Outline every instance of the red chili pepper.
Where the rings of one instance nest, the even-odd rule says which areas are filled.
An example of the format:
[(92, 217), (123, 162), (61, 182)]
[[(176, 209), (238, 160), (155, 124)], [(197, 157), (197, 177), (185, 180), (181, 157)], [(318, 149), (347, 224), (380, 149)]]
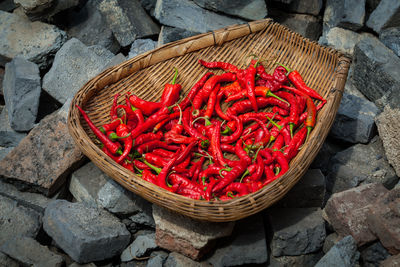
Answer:
[[(245, 100), (234, 103), (230, 108), (228, 108), (226, 113), (228, 116), (232, 115), (236, 115), (238, 114), (247, 112), (251, 110), (252, 106), (249, 100)], [(264, 97), (259, 97), (256, 99), (259, 108), (262, 108), (266, 107), (270, 105), (276, 105), (282, 108), (284, 108), (289, 109), (289, 105), (275, 98), (271, 97), (266, 98)]]
[(202, 146), (203, 147), (207, 147), (209, 142), (207, 138), (196, 130), (192, 125), (190, 117), (190, 110), (188, 107), (183, 113), (182, 121), (184, 129), (189, 135), (197, 139), (199, 139), (203, 142), (201, 144)]
[(166, 163), (159, 174), (158, 173), (157, 180), (157, 185), (169, 191), (170, 191), (169, 187), (167, 185), (167, 177), (170, 172), (172, 168), (175, 164), (181, 152), (180, 148), (179, 150), (177, 150), (173, 157), (173, 158), (170, 159), (167, 164)]
[(284, 154), (288, 160), (291, 160), (297, 154), (298, 150), (300, 147), (304, 142), (306, 138), (307, 131), (306, 127), (303, 127), (296, 133), (291, 141), (285, 149), (284, 152)]
[(217, 96), (215, 104), (215, 111), (219, 117), (223, 119), (224, 120), (230, 120), (230, 117), (225, 114), (222, 110), (220, 104), (221, 100), (224, 95), (224, 92), (220, 90)]
[(118, 163), (122, 162), (129, 154), (131, 150), (133, 145), (133, 141), (130, 135), (129, 129), (127, 125), (125, 124), (120, 124), (116, 129), (116, 133), (118, 136), (119, 137), (123, 137), (124, 146), (124, 150), (122, 154), (116, 161)]
[(221, 148), (221, 139), (220, 130), (221, 124), (220, 122), (216, 122), (214, 126), (213, 131), (211, 138), (210, 143), (211, 154), (216, 161), (221, 165), (225, 167), (228, 166), (224, 158)]
[(242, 140), (238, 140), (235, 146), (235, 153), (239, 158), (242, 161), (244, 161), (248, 164), (246, 165), (250, 165), (250, 164), (252, 160), (245, 150), (243, 149), (242, 144)]
[(157, 155), (160, 156), (167, 158), (172, 158), (172, 157), (174, 154), (174, 152), (161, 148), (157, 148), (152, 151), (152, 153)]
[(273, 74), (274, 81), (276, 81), (283, 85), (288, 83), (288, 80), (286, 75), (287, 71), (284, 67), (280, 66), (276, 67)]
[(236, 116), (232, 116), (234, 115), (230, 116), (235, 122), (236, 124), (235, 131), (232, 135), (228, 136), (221, 136), (221, 143), (231, 143), (235, 141), (240, 138), (241, 135), (243, 131), (243, 125), (241, 119)]
[(282, 152), (278, 151), (273, 151), (272, 155), (277, 162), (281, 168), (279, 173), (276, 176), (276, 178), (278, 178), (284, 174), (285, 173), (286, 173), (289, 168), (288, 162), (286, 158), (283, 154)]
[(137, 108), (132, 106), (130, 100), (129, 102), (129, 97), (130, 96), (126, 95), (126, 104), (128, 107), (132, 112), (133, 117), (135, 117), (137, 121), (136, 127), (144, 123), (144, 118), (141, 110)]
[(175, 68), (175, 74), (171, 83), (169, 84), (165, 84), (162, 96), (161, 97), (161, 104), (167, 106), (167, 107), (172, 105), (176, 103), (178, 101), (181, 88), (182, 88), (180, 84), (176, 84), (176, 79), (178, 74), (178, 70), (179, 69)]
[(227, 173), (223, 178), (219, 180), (217, 184), (213, 187), (212, 192), (215, 193), (221, 191), (227, 186), (232, 183), (235, 179), (239, 178), (246, 170), (248, 164), (246, 160), (240, 160), (237, 165), (233, 166), (232, 170)]
[(137, 151), (141, 154), (150, 152), (157, 148), (164, 148), (164, 149), (176, 151), (180, 147), (173, 145), (169, 145), (162, 141), (158, 140), (154, 140), (152, 141), (151, 141), (144, 143), (141, 145), (137, 147)]
[(150, 170), (152, 169), (144, 163), (136, 159), (133, 162), (134, 166), (138, 169), (143, 170), (147, 169)]
[(269, 148), (265, 148), (267, 149), (263, 149), (259, 151), (259, 153), (263, 158), (264, 165), (268, 165), (272, 163), (274, 159), (273, 158)]
[(294, 127), (298, 124), (299, 118), (299, 113), (297, 100), (295, 96), (287, 92), (281, 91), (280, 92), (276, 92), (276, 95), (282, 97), (288, 101), (290, 105), (290, 111), (288, 121), (289, 119), (290, 135), (291, 136), (293, 136), (293, 131)]
[(113, 121), (119, 118), (118, 117), (116, 110), (116, 107), (118, 103), (117, 104), (118, 97), (121, 95), (117, 93), (117, 94), (114, 95), (114, 98), (112, 106), (110, 111), (110, 115), (111, 121)]
[(228, 186), (222, 191), (226, 193), (229, 192), (234, 192), (238, 193), (236, 195), (237, 197), (242, 196), (249, 194), (249, 192), (248, 188), (245, 184), (237, 182), (236, 182), (228, 185)]
[(129, 98), (130, 103), (135, 107), (141, 110), (143, 114), (147, 116), (151, 116), (153, 114), (163, 106), (162, 103), (158, 102), (153, 102), (144, 100), (135, 95), (130, 95)]
[(271, 148), (272, 151), (279, 150), (283, 147), (284, 143), (284, 139), (282, 135), (280, 134), (279, 134), (276, 139), (273, 146)]
[(288, 116), (290, 112), (290, 110), (279, 108), (281, 107), (274, 106), (272, 109), (272, 113), (274, 113), (278, 114), (282, 116)]
[(235, 147), (226, 143), (222, 143), (221, 146), (221, 150), (224, 152), (229, 152), (227, 153), (235, 154)]
[(119, 118), (118, 118), (114, 120), (110, 123), (102, 125), (99, 129), (99, 130), (105, 134), (106, 132), (115, 130), (119, 124), (120, 125), (122, 122), (123, 121)]
[(156, 184), (156, 182), (157, 176), (152, 173), (149, 169), (144, 169), (142, 173), (142, 179), (151, 183)]
[(131, 136), (133, 140), (145, 131), (148, 130), (152, 128), (159, 122), (163, 120), (168, 117), (169, 111), (169, 109), (168, 108), (164, 106), (155, 113), (148, 118), (144, 123), (135, 128), (131, 131)]
[(103, 146), (102, 150), (104, 153), (115, 161), (119, 158), (118, 157), (113, 155), (113, 153), (112, 153), (108, 150), (106, 146)]
[(163, 136), (162, 132), (155, 133), (149, 132), (150, 133), (145, 133), (138, 136), (135, 140), (135, 147), (137, 147), (145, 143), (156, 140), (161, 140), (161, 139)]
[(230, 63), (222, 62), (207, 62), (203, 60), (200, 59), (199, 62), (202, 65), (208, 68), (214, 69), (215, 68), (223, 69), (224, 71), (228, 72), (237, 73), (239, 69), (234, 65)]
[(220, 89), (220, 84), (217, 84), (214, 89), (211, 93), (209, 97), (207, 103), (207, 107), (204, 116), (205, 117), (209, 119), (211, 118), (212, 114), (213, 114), (217, 99), (217, 95)]
[(250, 66), (247, 70), (245, 77), (244, 77), (246, 85), (246, 93), (251, 103), (253, 109), (256, 113), (258, 110), (258, 106), (255, 93), (255, 78), (256, 70), (254, 66)]
[(250, 181), (259, 181), (261, 179), (264, 172), (264, 164), (263, 160), (261, 156), (258, 156), (256, 159), (256, 168), (255, 172), (250, 175), (248, 179)]

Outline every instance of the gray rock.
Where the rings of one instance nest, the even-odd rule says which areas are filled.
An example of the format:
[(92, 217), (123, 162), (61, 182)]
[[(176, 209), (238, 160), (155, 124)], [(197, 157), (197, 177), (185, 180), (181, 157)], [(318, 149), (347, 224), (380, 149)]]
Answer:
[(303, 36), (312, 40), (318, 40), (321, 34), (322, 27), (319, 19), (313, 16), (304, 14), (294, 14), (286, 13), (278, 11), (271, 12), (271, 17), (277, 22), (287, 27)]
[(115, 55), (110, 51), (104, 47), (100, 45), (91, 45), (93, 46), (88, 46), (88, 50), (89, 50), (93, 52), (99, 57), (103, 59), (107, 62), (111, 61)]
[[(75, 263), (73, 263), (67, 266), (70, 267), (96, 267), (97, 265), (93, 263), (84, 264), (80, 264), (73, 262)], [(106, 265), (104, 266), (108, 266), (110, 265)]]
[(336, 267), (351, 267), (355, 266), (358, 261), (360, 254), (357, 250), (357, 245), (354, 239), (350, 236), (346, 236), (330, 249), (327, 254), (323, 257), (321, 259), (314, 267), (323, 267), (327, 266)]
[(319, 169), (321, 170), (323, 174), (327, 175), (330, 162), (332, 156), (333, 156), (338, 152), (343, 150), (345, 148), (343, 148), (337, 144), (337, 141), (333, 140), (328, 137), (325, 141), (318, 153), (313, 162), (311, 163), (310, 168), (315, 169)]
[(366, 37), (356, 44), (354, 51), (353, 65), (355, 70), (353, 74), (353, 78), (354, 84), (358, 90), (364, 94), (369, 100), (374, 102), (381, 109), (388, 104), (394, 107), (398, 106), (396, 102), (400, 103), (400, 58), (395, 55), (392, 50), (388, 48), (376, 38), (372, 37)]
[(76, 38), (73, 38), (66, 42), (63, 46), (56, 54), (53, 65), (48, 73), (44, 76), (43, 83), (43, 89), (59, 102), (63, 104), (67, 99), (71, 97), (89, 80), (102, 71), (110, 59), (108, 54), (104, 56), (98, 56), (96, 49), (90, 49)]
[(356, 31), (363, 27), (365, 18), (365, 0), (327, 0), (323, 20), (324, 24), (324, 28), (340, 27)]
[(382, 30), (379, 36), (379, 38), (381, 41), (383, 43), (389, 48), (398, 56), (400, 57), (400, 27), (392, 27), (394, 28), (389, 28)]
[(8, 112), (8, 116), (11, 128), (17, 131), (28, 131), (34, 127), (38, 109), (41, 90), (41, 82), (39, 70), (37, 65), (23, 58), (17, 57), (5, 65), (5, 74), (3, 82), (4, 97)]
[(212, 12), (203, 9), (190, 0), (158, 0), (155, 9), (155, 16), (161, 24), (169, 26), (181, 28), (189, 31), (202, 33), (218, 29), (233, 24), (240, 24), (246, 22), (240, 19), (235, 19)]
[(265, 18), (268, 14), (267, 8), (266, 4), (264, 0), (252, 0), (248, 1), (234, 0), (216, 1), (218, 0), (194, 0), (195, 3), (201, 7), (216, 12), (224, 13), (230, 15), (239, 17), (248, 20), (259, 20)]
[(105, 69), (112, 67), (113, 67), (122, 63), (126, 61), (128, 59), (121, 53), (119, 53), (113, 57), (105, 67)]
[(2, 85), (4, 77), (5, 70), (4, 67), (0, 67), (0, 96), (4, 95), (3, 94), (3, 85)]
[(383, 261), (390, 256), (390, 254), (382, 245), (379, 241), (370, 245), (361, 251), (361, 258), (363, 262), (363, 266), (368, 267), (370, 267), (379, 266), (382, 261)]
[(205, 262), (201, 262), (195, 261), (183, 255), (176, 252), (173, 252), (169, 254), (169, 255), (163, 266), (166, 267), (211, 267), (211, 265)]
[(11, 152), (12, 149), (14, 149), (14, 147), (0, 147), (0, 161), (5, 157), (7, 156), (9, 152)]
[(345, 92), (343, 95), (334, 123), (329, 134), (334, 138), (347, 142), (354, 143), (368, 143), (376, 133), (375, 117), (379, 111), (375, 104), (365, 99), (349, 94)]
[(21, 133), (17, 132), (11, 128), (8, 117), (8, 113), (7, 108), (4, 108), (1, 113), (0, 116), (0, 146), (5, 147), (14, 147), (18, 145), (19, 143), (26, 135), (25, 133)]
[(325, 239), (323, 247), (323, 252), (326, 254), (339, 240), (340, 242), (341, 237), (335, 232), (329, 234)]
[(312, 253), (296, 256), (287, 256), (275, 257), (271, 256), (268, 267), (283, 267), (302, 266), (312, 267), (313, 266), (322, 258), (323, 254), (322, 252), (318, 252), (316, 253)]
[(18, 236), (3, 244), (0, 248), (1, 251), (7, 254), (11, 257), (26, 265), (32, 266), (53, 267), (59, 267), (63, 266), (64, 261), (63, 257), (52, 252), (45, 246), (43, 246), (31, 237), (26, 237)]
[(381, 183), (387, 188), (393, 188), (398, 179), (393, 169), (387, 161), (381, 140), (377, 135), (368, 145), (358, 144), (353, 146), (336, 154), (331, 160), (330, 172), (327, 178), (327, 190), (334, 193), (339, 192), (361, 185), (372, 183)]
[(324, 221), (322, 218), (322, 211), (318, 208), (300, 208), (294, 209), (290, 208), (273, 209), (268, 211), (269, 218), (273, 233), (271, 244), (271, 252), (274, 257), (285, 255), (293, 256), (315, 252), (322, 248), (324, 240), (326, 235)]
[(318, 16), (323, 6), (323, 1), (321, 0), (294, 0), (287, 6), (287, 10), (294, 13), (303, 13)]
[(59, 247), (63, 249), (72, 259), (79, 263), (85, 263), (107, 259), (119, 254), (128, 245), (130, 238), (130, 234), (123, 223), (122, 223), (115, 217), (103, 210), (87, 207), (81, 203), (71, 203), (64, 200), (55, 200), (48, 205), (43, 216), (43, 227), (47, 234), (52, 237)]
[(15, 267), (19, 267), (20, 265), (20, 264), (11, 258), (9, 257), (5, 254), (1, 252), (0, 253), (0, 266)]
[(367, 100), (367, 98), (355, 87), (353, 79), (354, 67), (354, 65), (352, 64), (349, 69), (348, 75), (345, 86), (344, 91), (345, 92), (351, 95), (354, 95), (360, 98)]
[(319, 44), (331, 47), (345, 54), (353, 55), (354, 50), (354, 46), (367, 35), (370, 35), (366, 33), (359, 34), (353, 31), (337, 27), (328, 28), (323, 34), (319, 40)]
[(20, 6), (21, 6), (24, 12), (25, 13), (29, 15), (30, 14), (42, 13), (42, 12), (50, 7), (54, 4), (54, 1), (52, 0), (15, 0), (15, 3)]
[(120, 45), (124, 47), (129, 45), (136, 39), (138, 39), (153, 36), (158, 34), (160, 29), (145, 12), (138, 0), (104, 0), (99, 4), (99, 9), (105, 18), (114, 35), (118, 41)]
[(325, 181), (325, 177), (319, 169), (309, 169), (296, 185), (276, 204), (279, 207), (301, 208), (316, 207), (322, 207), (325, 198), (326, 188)]
[(4, 66), (6, 62), (17, 56), (17, 55), (37, 64), (41, 70), (42, 69), (46, 68), (51, 62), (52, 57), (63, 44), (66, 40), (66, 33), (60, 30), (55, 26), (40, 22), (31, 22), (28, 18), (24, 18), (18, 15), (0, 11), (0, 66)]
[(69, 189), (71, 193), (78, 201), (85, 202), (88, 206), (104, 208), (113, 213), (122, 214), (132, 214), (136, 212), (141, 212), (142, 208), (146, 207), (151, 210), (151, 204), (138, 196), (130, 192), (114, 181), (91, 162), (90, 162), (74, 172), (72, 175)]
[(137, 236), (133, 242), (122, 252), (121, 257), (120, 257), (122, 262), (127, 262), (132, 260), (136, 258), (140, 258), (144, 256), (146, 256), (153, 250), (157, 248), (157, 244), (155, 242), (155, 235), (153, 232), (152, 234), (142, 235)]
[(136, 56), (148, 51), (156, 48), (157, 46), (157, 42), (150, 39), (137, 39), (132, 43), (128, 57), (128, 59), (130, 59)]
[(153, 15), (154, 10), (157, 0), (139, 0), (143, 8), (152, 15)]
[(0, 2), (0, 10), (8, 12), (12, 12), (16, 7), (16, 6), (13, 0), (4, 0)]
[[(74, 7), (79, 4), (79, 0), (64, 0), (60, 1), (54, 0), (17, 0), (21, 3), (24, 3), (24, 6), (22, 6), (24, 12), (28, 17), (32, 21), (40, 20), (43, 21), (54, 22), (54, 17), (59, 13), (66, 10)], [(42, 5), (35, 7), (34, 6), (38, 4)]]
[(33, 210), (20, 206), (19, 206), (17, 202), (6, 197), (0, 196), (0, 245), (4, 244), (8, 240), (18, 235), (31, 237), (35, 238), (38, 233), (41, 226), (41, 215), (37, 212)]
[(155, 251), (150, 254), (150, 258), (147, 263), (146, 267), (162, 267), (164, 263), (168, 256), (168, 253), (161, 251)]
[(95, 45), (99, 45), (104, 47), (114, 53), (115, 53), (120, 49), (120, 45), (113, 35), (111, 30), (103, 17), (98, 9), (98, 0), (89, 0), (83, 8), (78, 11), (74, 12), (70, 12), (68, 15), (68, 20), (72, 23), (67, 31), (68, 36), (76, 38), (88, 46)]
[(193, 36), (199, 34), (199, 32), (194, 32), (179, 28), (172, 27), (166, 26), (162, 26), (161, 29), (158, 39), (158, 46), (160, 46), (164, 44), (182, 39)]
[(375, 32), (380, 33), (383, 29), (391, 27), (396, 27), (400, 26), (400, 2), (396, 0), (382, 0), (376, 8), (371, 14), (366, 24), (370, 28), (372, 28)]
[(215, 267), (222, 266), (231, 266), (251, 264), (262, 264), (267, 262), (268, 258), (268, 254), (265, 235), (263, 219), (261, 215), (259, 214), (240, 221), (236, 224), (234, 232), (232, 235), (232, 240), (228, 243), (218, 247), (213, 254), (207, 261)]
[(152, 207), (149, 205), (143, 205), (142, 210), (135, 214), (129, 217), (130, 220), (136, 224), (145, 226), (153, 228), (156, 228), (154, 219), (152, 215)]

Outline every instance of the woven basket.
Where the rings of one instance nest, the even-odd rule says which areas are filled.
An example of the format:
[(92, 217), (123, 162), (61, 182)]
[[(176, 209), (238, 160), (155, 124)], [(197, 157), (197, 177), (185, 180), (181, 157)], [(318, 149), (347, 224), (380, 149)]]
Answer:
[[(334, 50), (322, 46), (305, 38), (281, 25), (266, 19), (241, 25), (237, 25), (170, 43), (129, 60), (117, 66), (107, 69), (84, 85), (73, 98), (69, 112), (68, 125), (70, 133), (78, 146), (98, 167), (127, 189), (158, 205), (196, 219), (216, 222), (233, 221), (252, 215), (268, 207), (284, 196), (298, 181), (304, 174), (320, 149), (331, 127), (341, 100), (349, 66), (350, 60)], [(197, 63), (198, 59), (209, 61), (226, 61), (244, 67), (250, 62), (249, 54), (255, 54), (268, 61), (264, 65), (270, 74), (275, 67), (274, 62), (279, 62), (299, 71), (308, 85), (317, 91), (329, 101), (319, 113), (316, 126), (307, 143), (295, 158), (291, 161), (289, 171), (280, 178), (257, 192), (225, 202), (193, 200), (167, 191), (143, 180), (105, 155), (97, 145), (94, 136), (80, 115), (75, 105), (82, 106), (94, 123), (99, 126), (109, 122), (109, 113), (113, 97), (117, 93), (131, 92), (147, 100), (158, 101), (165, 83), (171, 81), (174, 66), (179, 69), (178, 83), (182, 84), (185, 94), (208, 70)], [(223, 71), (214, 70), (218, 74)], [(121, 96), (120, 101), (125, 101)]]

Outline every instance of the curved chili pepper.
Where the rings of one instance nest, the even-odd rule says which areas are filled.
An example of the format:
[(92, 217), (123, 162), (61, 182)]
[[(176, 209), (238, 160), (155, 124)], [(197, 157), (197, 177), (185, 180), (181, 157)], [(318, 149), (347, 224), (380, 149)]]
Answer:
[(254, 111), (257, 112), (258, 110), (258, 106), (255, 93), (255, 78), (256, 70), (254, 66), (250, 66), (247, 70), (246, 74), (244, 78), (245, 80), (247, 97), (248, 97), (251, 103), (251, 105)]
[(223, 192), (227, 193), (228, 192), (234, 192), (238, 193), (236, 195), (237, 197), (242, 196), (249, 194), (249, 192), (248, 188), (245, 184), (237, 182), (233, 183), (232, 183), (228, 185), (227, 185), (223, 191)]
[(220, 104), (221, 100), (224, 95), (224, 92), (220, 90), (217, 96), (214, 109), (215, 109), (215, 111), (220, 118), (224, 120), (230, 120), (230, 117), (225, 114), (222, 110)]
[(276, 175), (275, 179), (280, 177), (281, 176), (285, 173), (286, 173), (289, 168), (288, 162), (286, 158), (281, 151), (273, 151), (272, 155), (279, 165), (281, 169), (278, 175)]
[(276, 81), (283, 85), (288, 83), (288, 78), (286, 74), (287, 74), (287, 69), (282, 66), (277, 66), (274, 71), (273, 76), (274, 81)]
[(224, 152), (229, 152), (227, 153), (235, 154), (235, 147), (226, 143), (222, 143), (221, 146), (221, 150)]
[(224, 71), (229, 72), (235, 73), (238, 72), (239, 69), (234, 65), (230, 63), (224, 62), (207, 62), (203, 60), (199, 59), (198, 63), (199, 62), (202, 65), (208, 68), (214, 69), (215, 68), (223, 69)]
[(242, 144), (242, 140), (238, 140), (235, 146), (235, 153), (239, 158), (239, 159), (244, 161), (248, 164), (246, 165), (250, 165), (250, 164), (252, 160), (245, 150), (243, 149)]
[(225, 160), (220, 146), (221, 140), (220, 130), (221, 124), (220, 122), (216, 122), (214, 126), (211, 138), (210, 143), (211, 154), (216, 161), (222, 166), (228, 166)]
[(280, 96), (284, 98), (289, 102), (290, 106), (289, 118), (287, 119), (289, 120), (290, 134), (291, 138), (293, 135), (293, 131), (294, 127), (298, 124), (299, 118), (299, 109), (296, 97), (288, 92), (280, 91), (281, 92), (276, 92), (276, 95)]
[(230, 116), (235, 122), (236, 123), (236, 127), (235, 131), (232, 135), (228, 136), (221, 136), (221, 143), (231, 143), (237, 140), (241, 135), (243, 131), (243, 125), (241, 119), (236, 116), (232, 116), (234, 115)]
[(181, 152), (181, 151), (179, 148), (174, 155), (168, 162), (169, 163), (165, 164), (160, 173), (158, 174), (157, 179), (157, 185), (169, 191), (170, 191), (169, 187), (167, 185), (167, 177), (170, 172), (172, 168), (175, 164)]
[(149, 166), (142, 162), (136, 159), (133, 162), (134, 165), (137, 169), (144, 170), (146, 169), (151, 170), (151, 168)]
[(111, 121), (113, 121), (119, 118), (118, 117), (116, 110), (115, 106), (116, 107), (118, 103), (117, 104), (118, 97), (121, 95), (118, 93), (114, 95), (114, 98), (112, 106), (110, 111), (110, 115)]
[(156, 182), (157, 176), (152, 173), (149, 169), (144, 169), (142, 173), (142, 179), (151, 183), (156, 184)]
[(290, 110), (280, 108), (280, 107), (275, 106), (272, 108), (272, 112), (280, 115), (281, 116), (288, 116), (290, 111)]
[(259, 151), (259, 153), (263, 158), (264, 165), (268, 165), (272, 163), (273, 161), (274, 160), (270, 151), (270, 149), (266, 148), (267, 149), (263, 149)]
[(129, 97), (130, 96), (126, 95), (126, 103), (129, 108), (132, 112), (133, 116), (136, 118), (137, 122), (137, 126), (142, 125), (140, 124), (144, 123), (144, 118), (141, 110), (131, 105), (131, 102), (129, 101)]
[(105, 134), (106, 132), (115, 130), (119, 124), (120, 125), (122, 122), (123, 121), (119, 118), (118, 118), (114, 120), (110, 123), (102, 125), (99, 129), (99, 130)]
[[(226, 113), (228, 116), (232, 115), (236, 115), (242, 113), (250, 111), (252, 107), (251, 102), (248, 100), (243, 100), (233, 104), (232, 106), (228, 108)], [(289, 105), (275, 98), (271, 97), (266, 98), (264, 97), (259, 97), (256, 99), (259, 108), (263, 108), (270, 105), (276, 105), (282, 108), (284, 108), (289, 109)]]
[(151, 141), (144, 143), (141, 145), (137, 147), (137, 151), (141, 154), (149, 152), (157, 148), (164, 148), (164, 149), (176, 151), (179, 147), (174, 145), (169, 145), (159, 140), (155, 140)]
[(257, 156), (259, 157), (256, 157), (256, 168), (255, 172), (250, 175), (245, 181), (246, 183), (246, 180), (251, 181), (257, 181), (261, 180), (262, 176), (264, 172), (264, 164), (263, 160), (261, 156)]
[(272, 151), (279, 150), (283, 147), (284, 143), (284, 140), (283, 135), (279, 134), (276, 138), (274, 144), (271, 148)]
[(211, 93), (209, 97), (207, 103), (207, 107), (204, 116), (205, 117), (209, 119), (211, 118), (212, 114), (213, 114), (217, 99), (217, 95), (220, 89), (220, 84), (217, 84), (214, 89)]
[(169, 83), (165, 84), (163, 92), (161, 98), (161, 104), (166, 106), (170, 106), (176, 103), (179, 98), (180, 91), (182, 87), (180, 84), (176, 84), (176, 80), (178, 75), (178, 70), (179, 69), (175, 68), (175, 73), (171, 83)]
[(196, 130), (192, 125), (190, 118), (190, 109), (188, 108), (183, 112), (182, 121), (183, 126), (185, 131), (191, 136), (201, 140), (202, 141), (201, 145), (203, 146), (201, 147), (207, 147), (209, 142), (207, 138)]
[(159, 122), (163, 120), (168, 117), (169, 111), (169, 109), (168, 108), (164, 106), (155, 113), (148, 118), (145, 122), (132, 130), (131, 133), (132, 139), (134, 139), (139, 136), (143, 132), (152, 128)]
[(129, 98), (130, 103), (135, 107), (141, 110), (143, 114), (147, 116), (151, 116), (153, 114), (158, 110), (163, 107), (162, 103), (158, 102), (153, 102), (144, 100), (135, 95), (130, 95)]
[(145, 133), (138, 136), (135, 140), (135, 145), (133, 146), (137, 147), (145, 143), (156, 140), (161, 140), (161, 139), (163, 136), (164, 135), (160, 132), (156, 133), (148, 132), (150, 133)]
[(116, 133), (118, 136), (119, 137), (125, 137), (123, 138), (124, 146), (124, 150), (122, 154), (116, 161), (118, 163), (122, 162), (129, 154), (131, 150), (133, 145), (133, 141), (130, 135), (129, 129), (127, 125), (125, 124), (120, 124), (116, 129)]
[(213, 187), (212, 192), (215, 193), (220, 191), (230, 184), (236, 179), (240, 177), (246, 170), (248, 164), (246, 160), (240, 160), (237, 165), (233, 166), (232, 170), (227, 173), (222, 179), (218, 180), (218, 183)]
[(298, 150), (300, 147), (304, 142), (306, 138), (307, 131), (306, 127), (303, 127), (296, 133), (291, 141), (285, 149), (284, 152), (284, 154), (288, 160), (290, 160), (296, 155)]

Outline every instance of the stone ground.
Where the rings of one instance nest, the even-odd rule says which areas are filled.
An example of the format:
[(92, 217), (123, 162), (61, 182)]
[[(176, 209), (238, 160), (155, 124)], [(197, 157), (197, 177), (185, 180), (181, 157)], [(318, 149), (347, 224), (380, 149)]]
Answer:
[[(240, 1), (186, 0), (86, 0), (1, 0), (0, 8), (0, 266), (299, 266), (400, 266), (400, 149), (398, 137), (400, 133), (400, 2), (396, 0), (259, 0)], [(236, 222), (212, 223), (195, 221), (152, 204), (125, 189), (102, 172), (78, 150), (68, 132), (66, 122), (70, 99), (81, 86), (105, 69), (167, 43), (241, 22), (269, 17), (312, 40), (336, 49), (353, 58), (341, 104), (335, 122), (320, 152), (305, 175), (282, 200), (264, 211)]]

